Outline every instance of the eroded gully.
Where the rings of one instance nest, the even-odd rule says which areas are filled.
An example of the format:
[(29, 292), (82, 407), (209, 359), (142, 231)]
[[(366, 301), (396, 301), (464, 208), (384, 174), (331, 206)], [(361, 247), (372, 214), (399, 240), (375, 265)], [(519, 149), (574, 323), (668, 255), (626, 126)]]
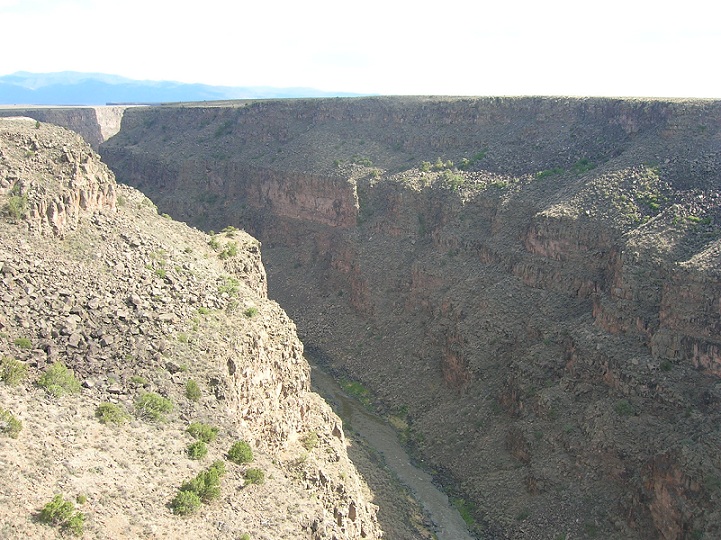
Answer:
[(412, 465), (410, 458), (402, 446), (394, 429), (380, 418), (367, 410), (360, 402), (348, 395), (332, 377), (311, 362), (311, 375), (313, 390), (320, 394), (327, 402), (336, 407), (345, 424), (350, 425), (356, 434), (381, 455), (386, 465), (408, 489), (420, 504), (434, 528), (434, 532), (438, 540), (473, 540), (467, 529), (466, 525), (458, 512), (451, 504), (447, 496), (434, 485), (429, 474)]

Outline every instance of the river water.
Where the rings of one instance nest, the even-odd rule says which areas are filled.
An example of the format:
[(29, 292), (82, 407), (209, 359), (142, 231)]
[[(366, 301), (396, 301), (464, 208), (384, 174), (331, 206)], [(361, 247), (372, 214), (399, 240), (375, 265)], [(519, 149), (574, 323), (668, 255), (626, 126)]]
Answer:
[(381, 418), (367, 410), (359, 401), (345, 393), (339, 384), (329, 375), (311, 362), (311, 378), (313, 390), (320, 394), (328, 402), (335, 407), (345, 423), (350, 425), (357, 436), (361, 437), (365, 443), (381, 455), (386, 465), (408, 489), (415, 499), (421, 504), (438, 540), (474, 540), (459, 513), (451, 504), (447, 496), (433, 484), (431, 476), (413, 465), (407, 453), (400, 443), (396, 431)]

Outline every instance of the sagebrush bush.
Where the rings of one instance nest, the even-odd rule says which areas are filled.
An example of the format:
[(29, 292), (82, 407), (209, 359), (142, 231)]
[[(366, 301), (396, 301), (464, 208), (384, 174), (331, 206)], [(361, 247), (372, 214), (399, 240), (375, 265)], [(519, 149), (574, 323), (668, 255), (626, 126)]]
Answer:
[(47, 503), (40, 512), (39, 516), (39, 520), (44, 523), (61, 527), (62, 531), (66, 531), (78, 536), (82, 536), (84, 527), (85, 517), (81, 512), (76, 512), (74, 505), (71, 501), (66, 501), (62, 495), (56, 495), (51, 502)]
[(246, 484), (255, 484), (259, 485), (264, 483), (265, 479), (265, 475), (264, 471), (258, 468), (249, 468), (245, 473), (244, 478)]
[(302, 439), (302, 443), (304, 448), (309, 452), (313, 449), (318, 445), (319, 440), (318, 436), (316, 432), (308, 432)]
[(208, 444), (212, 442), (216, 439), (219, 429), (215, 427), (198, 422), (194, 422), (189, 425), (186, 431), (196, 439)]
[(206, 503), (220, 496), (220, 478), (226, 474), (225, 464), (221, 461), (216, 461), (206, 470), (199, 473), (196, 477), (189, 481), (183, 483), (180, 488), (180, 492), (190, 492), (195, 493), (200, 500)]
[(145, 392), (137, 397), (135, 403), (137, 415), (144, 419), (152, 421), (165, 421), (165, 414), (173, 411), (173, 404), (171, 400), (153, 392)]
[(630, 416), (635, 414), (635, 409), (629, 401), (625, 399), (620, 399), (622, 400), (617, 401), (614, 408), (617, 413), (622, 416)]
[(192, 443), (188, 446), (187, 452), (190, 459), (199, 460), (206, 456), (208, 452), (207, 444), (200, 440)]
[(17, 438), (22, 428), (22, 422), (15, 417), (10, 411), (0, 407), (0, 434), (5, 434), (12, 438)]
[(30, 339), (21, 337), (22, 338), (17, 338), (14, 340), (14, 344), (18, 347), (24, 349), (32, 349), (33, 345), (31, 340)]
[(179, 491), (170, 504), (172, 512), (177, 515), (187, 515), (196, 511), (201, 506), (201, 499), (194, 491)]
[(80, 391), (80, 383), (76, 378), (73, 371), (65, 366), (62, 362), (56, 362), (51, 365), (39, 379), (37, 384), (44, 389), (50, 394), (57, 397), (67, 394), (76, 393)]
[(13, 386), (17, 385), (25, 379), (27, 375), (27, 365), (11, 357), (3, 357), (0, 360), (0, 379), (8, 385)]
[(218, 460), (214, 461), (210, 468), (211, 469), (216, 470), (220, 477), (221, 477), (225, 475), (227, 471), (225, 464), (225, 462), (221, 460)]
[(129, 416), (125, 410), (120, 406), (116, 404), (108, 402), (103, 402), (97, 408), (95, 414), (101, 423), (106, 424), (115, 424), (120, 425), (126, 422), (129, 418)]
[(253, 453), (249, 444), (244, 441), (238, 441), (233, 444), (228, 452), (228, 459), (237, 464), (243, 464), (253, 462)]
[(202, 395), (200, 388), (197, 382), (191, 379), (187, 381), (185, 388), (185, 394), (188, 399), (195, 402), (199, 401)]

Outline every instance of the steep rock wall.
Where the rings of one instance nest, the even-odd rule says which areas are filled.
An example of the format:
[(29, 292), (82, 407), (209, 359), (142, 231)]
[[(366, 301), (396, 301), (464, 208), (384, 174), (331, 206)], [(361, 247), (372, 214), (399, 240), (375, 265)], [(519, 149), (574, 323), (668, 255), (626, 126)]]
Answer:
[(405, 435), (437, 473), (475, 503), (479, 529), (491, 537), (545, 538), (560, 534), (631, 538), (682, 538), (716, 533), (721, 525), (713, 510), (720, 473), (717, 420), (721, 405), (718, 383), (718, 255), (721, 152), (721, 103), (710, 101), (662, 101), (546, 98), (372, 98), (364, 99), (263, 102), (228, 108), (129, 110), (120, 133), (100, 150), (121, 179), (144, 189), (171, 215), (215, 231), (230, 223), (245, 227), (263, 241), (271, 292), (298, 322), (303, 341), (338, 372), (360, 380), (374, 392), (379, 407), (410, 425)]
[(123, 106), (103, 106), (101, 107), (70, 107), (66, 108), (50, 107), (16, 107), (0, 109), (0, 117), (10, 117), (19, 116), (31, 118), (35, 120), (60, 126), (71, 130), (81, 135), (95, 151), (100, 144), (114, 135), (119, 131), (123, 113), (127, 107)]

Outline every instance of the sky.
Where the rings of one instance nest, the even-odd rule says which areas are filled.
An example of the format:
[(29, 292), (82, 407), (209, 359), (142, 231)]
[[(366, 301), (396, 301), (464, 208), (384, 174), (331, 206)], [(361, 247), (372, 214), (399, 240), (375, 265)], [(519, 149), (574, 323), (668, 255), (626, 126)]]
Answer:
[(721, 3), (710, 0), (665, 1), (609, 0), (602, 1), (528, 0), (437, 0), (428, 2), (399, 0), (330, 1), (244, 0), (0, 0), (0, 34), (4, 46), (0, 61), (0, 76), (19, 71), (43, 72), (76, 71), (108, 73), (132, 78), (237, 86), (308, 87), (329, 91), (397, 95), (534, 95), (690, 97), (721, 98)]

